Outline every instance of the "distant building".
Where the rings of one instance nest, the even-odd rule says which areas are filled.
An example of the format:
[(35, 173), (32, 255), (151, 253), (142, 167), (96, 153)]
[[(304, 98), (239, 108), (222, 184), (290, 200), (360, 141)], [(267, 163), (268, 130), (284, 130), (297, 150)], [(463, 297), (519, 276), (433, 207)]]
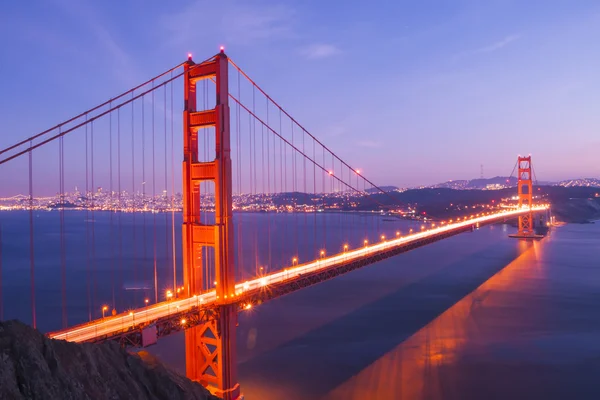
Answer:
[(487, 184), (484, 190), (498, 190), (503, 189), (507, 186), (495, 183), (494, 183), (492, 184)]

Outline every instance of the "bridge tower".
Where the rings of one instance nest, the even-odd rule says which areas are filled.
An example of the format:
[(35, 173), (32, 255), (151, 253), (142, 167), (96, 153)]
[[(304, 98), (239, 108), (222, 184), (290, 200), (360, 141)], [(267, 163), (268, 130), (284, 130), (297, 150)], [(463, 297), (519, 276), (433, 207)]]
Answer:
[[(236, 305), (226, 304), (227, 294), (235, 293), (232, 211), (232, 170), (230, 154), (230, 113), (228, 99), (228, 58), (222, 50), (212, 59), (196, 66), (190, 56), (184, 67), (184, 103), (183, 120), (184, 140), (183, 183), (183, 230), (182, 234), (184, 283), (186, 295), (191, 296), (201, 293), (203, 281), (202, 268), (202, 251), (204, 247), (213, 247), (215, 258), (216, 292), (220, 303), (214, 320), (185, 330), (186, 362), (186, 373), (189, 378), (198, 381), (225, 400), (234, 400), (240, 398), (240, 389), (237, 377), (236, 337), (237, 313)], [(215, 225), (203, 225), (200, 218), (200, 185), (202, 181), (214, 181), (215, 199)], [(213, 79), (216, 84), (216, 105), (214, 109), (197, 111), (196, 83), (204, 79)], [(198, 129), (214, 127), (215, 141), (215, 160), (199, 162)]]
[(539, 236), (534, 233), (534, 220), (533, 213), (531, 210), (533, 203), (533, 194), (532, 171), (531, 156), (523, 157), (519, 156), (517, 165), (518, 171), (518, 204), (519, 208), (526, 207), (530, 208), (529, 212), (518, 217), (518, 233), (510, 236), (517, 238), (535, 238)]

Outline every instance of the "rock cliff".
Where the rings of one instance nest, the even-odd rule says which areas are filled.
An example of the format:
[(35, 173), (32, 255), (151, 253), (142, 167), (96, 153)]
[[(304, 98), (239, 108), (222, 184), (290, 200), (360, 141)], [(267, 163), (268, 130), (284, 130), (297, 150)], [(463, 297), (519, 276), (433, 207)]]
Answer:
[(0, 322), (0, 399), (78, 399), (116, 399), (218, 399), (199, 384), (189, 380), (149, 357), (146, 362), (138, 355), (129, 354), (115, 343), (93, 344), (77, 344), (59, 340), (52, 340), (28, 326), (17, 321)]

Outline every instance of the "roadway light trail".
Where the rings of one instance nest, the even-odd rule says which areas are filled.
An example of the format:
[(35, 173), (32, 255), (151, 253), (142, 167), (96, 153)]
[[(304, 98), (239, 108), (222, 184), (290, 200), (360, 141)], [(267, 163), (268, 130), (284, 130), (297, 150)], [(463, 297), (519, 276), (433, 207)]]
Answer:
[[(365, 246), (354, 250), (345, 250), (341, 253), (332, 256), (320, 258), (308, 263), (290, 266), (280, 271), (235, 285), (235, 293), (230, 293), (226, 302), (243, 304), (243, 308), (248, 309), (252, 306), (245, 301), (244, 294), (278, 283), (292, 281), (301, 275), (331, 268), (366, 257), (371, 256), (427, 238), (463, 229), (467, 227), (518, 216), (529, 212), (529, 207), (520, 209), (504, 210), (497, 213), (477, 217), (437, 226), (429, 230), (416, 232), (403, 237), (398, 237), (370, 245), (365, 241)], [(77, 342), (92, 341), (98, 338), (109, 336), (136, 326), (146, 326), (161, 318), (186, 312), (193, 308), (212, 307), (218, 305), (216, 291), (212, 290), (202, 294), (182, 299), (173, 299), (172, 293), (167, 292), (167, 296), (170, 300), (117, 315), (100, 319), (49, 334), (51, 338)], [(533, 206), (531, 211), (542, 211), (548, 209), (547, 205)]]

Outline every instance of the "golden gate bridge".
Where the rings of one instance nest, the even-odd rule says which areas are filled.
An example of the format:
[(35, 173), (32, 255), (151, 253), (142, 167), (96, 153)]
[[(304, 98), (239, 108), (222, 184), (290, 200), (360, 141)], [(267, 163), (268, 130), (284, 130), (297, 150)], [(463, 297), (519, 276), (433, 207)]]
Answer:
[[(313, 224), (303, 243), (312, 245), (312, 251), (300, 250), (299, 224), (318, 210), (356, 210), (362, 207), (387, 211), (397, 201), (391, 193), (384, 191), (312, 135), (262, 89), (221, 50), (219, 54), (196, 64), (190, 55), (186, 61), (109, 100), (51, 128), (0, 151), (3, 179), (16, 185), (26, 182), (27, 195), (20, 200), (28, 214), (28, 247), (21, 250), (28, 260), (30, 286), (31, 324), (36, 327), (36, 291), (40, 289), (36, 277), (40, 261), (49, 258), (35, 250), (43, 239), (37, 233), (34, 198), (57, 182), (55, 231), (59, 232), (53, 273), (60, 275), (62, 324), (47, 336), (75, 342), (117, 341), (124, 346), (149, 346), (170, 333), (185, 331), (186, 375), (225, 399), (242, 398), (236, 370), (236, 331), (238, 313), (273, 299), (396, 255), (489, 224), (518, 219), (518, 231), (513, 237), (535, 239), (534, 213), (547, 213), (548, 204), (534, 204), (531, 157), (518, 157), (518, 205), (431, 223), (408, 233), (375, 227), (362, 235), (327, 232), (327, 224)], [(68, 295), (67, 267), (74, 263), (69, 254), (68, 215), (70, 201), (65, 194), (66, 185), (84, 181), (85, 218), (85, 300)], [(232, 198), (248, 195), (274, 206), (276, 195), (284, 193), (293, 204), (294, 222), (282, 229), (274, 222), (267, 206), (268, 227), (246, 236), (235, 215)], [(179, 173), (175, 164), (175, 103), (176, 95), (182, 97), (183, 162)], [(149, 283), (143, 298), (122, 295), (123, 281), (127, 279)], [(69, 302), (87, 303), (88, 321), (77, 318), (75, 326), (68, 320)], [(100, 212), (109, 210), (109, 238), (100, 238), (95, 218)], [(101, 262), (110, 264), (110, 288), (99, 287), (98, 266)], [(175, 219), (175, 188), (182, 185), (182, 226)], [(4, 226), (0, 231), (0, 251), (11, 232)], [(97, 254), (101, 240), (110, 248), (110, 254)], [(373, 219), (355, 218), (353, 225), (374, 224)], [(108, 184), (108, 193), (99, 195), (98, 183)], [(124, 243), (131, 247), (133, 254), (129, 266)], [(267, 247), (258, 245), (257, 236), (265, 235)], [(123, 217), (124, 211), (132, 211), (130, 220)]]

